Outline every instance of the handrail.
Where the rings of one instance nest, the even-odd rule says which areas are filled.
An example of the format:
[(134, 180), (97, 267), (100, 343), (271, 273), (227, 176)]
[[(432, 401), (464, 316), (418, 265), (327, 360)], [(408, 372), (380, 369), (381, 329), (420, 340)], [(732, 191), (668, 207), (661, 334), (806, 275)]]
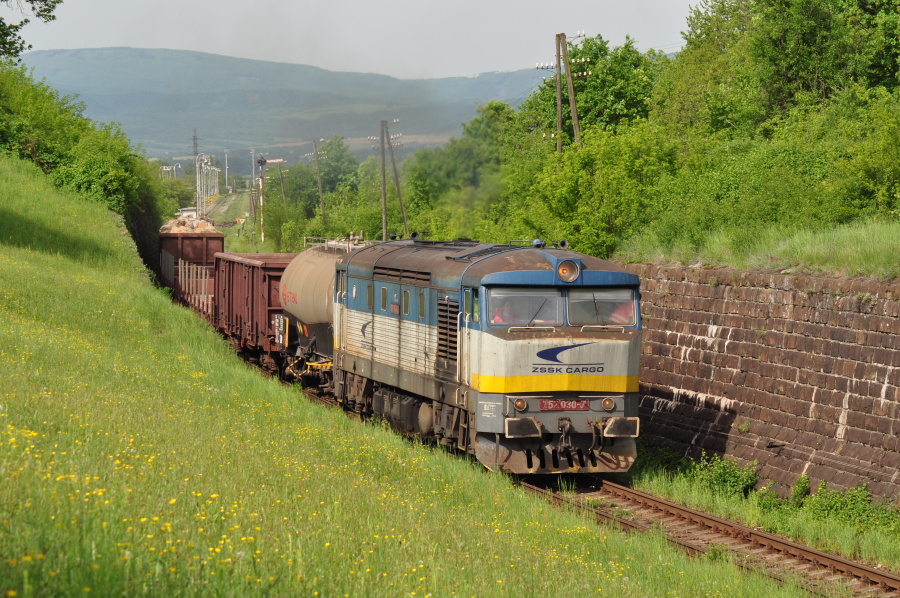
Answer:
[(457, 348), (456, 371), (456, 380), (457, 384), (462, 384), (461, 371), (461, 364), (462, 360), (460, 359), (462, 351), (460, 351), (460, 340), (461, 336), (460, 331), (461, 329), (460, 324), (460, 320), (464, 313), (465, 312), (460, 311), (457, 315)]
[(622, 326), (596, 325), (583, 325), (580, 330), (582, 332), (589, 328), (594, 329), (599, 329), (603, 330), (624, 332), (626, 327)]

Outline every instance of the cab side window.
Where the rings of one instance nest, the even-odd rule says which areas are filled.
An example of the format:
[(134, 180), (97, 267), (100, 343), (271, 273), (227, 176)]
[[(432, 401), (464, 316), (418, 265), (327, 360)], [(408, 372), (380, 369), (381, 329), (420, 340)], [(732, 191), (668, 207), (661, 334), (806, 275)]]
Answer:
[(479, 307), (478, 289), (466, 289), (464, 292), (464, 313), (468, 315), (469, 321), (477, 323), (479, 320)]

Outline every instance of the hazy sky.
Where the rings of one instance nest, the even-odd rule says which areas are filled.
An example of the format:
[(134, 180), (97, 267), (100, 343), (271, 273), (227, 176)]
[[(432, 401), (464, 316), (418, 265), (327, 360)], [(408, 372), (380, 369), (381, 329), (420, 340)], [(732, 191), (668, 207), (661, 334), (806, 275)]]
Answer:
[[(330, 70), (387, 74), (402, 78), (472, 76), (483, 72), (520, 70), (554, 59), (554, 35), (561, 32), (571, 36), (582, 30), (590, 37), (600, 34), (614, 45), (620, 45), (629, 34), (641, 50), (655, 48), (669, 52), (679, 49), (689, 7), (700, 0), (456, 0), (436, 2), (425, 0), (328, 0), (313, 2), (282, 0), (251, 2), (236, 0), (65, 0), (56, 10), (57, 20), (45, 24), (33, 18), (21, 33), (34, 50), (116, 47), (183, 49), (240, 57), (316, 66)], [(21, 14), (0, 3), (0, 15), (8, 21), (21, 21)]]

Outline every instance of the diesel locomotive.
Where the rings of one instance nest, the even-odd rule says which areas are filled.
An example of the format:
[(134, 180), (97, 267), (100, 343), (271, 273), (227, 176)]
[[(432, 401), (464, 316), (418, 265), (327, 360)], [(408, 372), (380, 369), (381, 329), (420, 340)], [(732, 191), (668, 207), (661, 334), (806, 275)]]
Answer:
[(378, 243), (323, 241), (298, 254), (242, 254), (223, 252), (223, 234), (205, 231), (160, 234), (161, 279), (179, 300), (192, 306), (229, 340), (240, 353), (266, 371), (331, 393), (344, 408), (366, 416), (382, 417), (403, 434), (431, 440), (472, 454), (488, 468), (514, 473), (617, 472), (628, 470), (636, 456), (641, 329), (639, 279), (612, 263), (569, 250), (563, 242), (550, 248), (538, 240), (530, 244), (489, 244), (469, 240), (435, 241), (415, 238)]
[(293, 257), (281, 275), (277, 291), (281, 309), (272, 312), (273, 346), (283, 375), (300, 379), (333, 394), (346, 409), (384, 418), (402, 433), (434, 441), (475, 455), (487, 468), (514, 473), (618, 472), (627, 470), (635, 460), (638, 431), (638, 382), (641, 334), (639, 279), (612, 263), (560, 247), (549, 247), (537, 240), (530, 245), (479, 243), (471, 240), (435, 241), (414, 238), (360, 246), (343, 243), (321, 243)]

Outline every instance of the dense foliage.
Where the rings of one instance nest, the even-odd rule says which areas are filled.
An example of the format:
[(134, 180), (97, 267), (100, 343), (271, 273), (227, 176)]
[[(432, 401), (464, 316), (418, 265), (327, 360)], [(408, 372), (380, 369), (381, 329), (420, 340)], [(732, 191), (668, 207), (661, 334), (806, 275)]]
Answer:
[[(556, 83), (551, 77), (515, 111), (502, 102), (489, 102), (446, 147), (418, 152), (403, 164), (402, 195), (411, 229), (430, 237), (462, 236), (502, 242), (517, 239), (569, 240), (578, 250), (607, 257), (638, 236), (663, 249), (700, 248), (714, 234), (723, 234), (734, 251), (762, 230), (776, 227), (782, 232), (820, 230), (859, 221), (900, 221), (898, 58), (900, 54), (900, 0), (701, 0), (688, 17), (684, 48), (674, 58), (637, 51), (632, 40), (615, 49), (599, 36), (570, 43), (569, 53), (579, 72), (591, 73), (574, 79), (582, 143), (574, 143), (566, 85), (562, 85), (562, 131), (556, 131)], [(306, 186), (285, 194), (285, 203), (303, 208), (304, 216), (284, 222), (292, 244), (306, 232), (341, 234), (364, 227), (369, 237), (381, 238), (379, 164), (355, 164), (358, 185), (324, 192), (328, 226), (323, 226), (316, 202), (310, 200), (313, 178), (305, 169)], [(388, 169), (389, 232), (402, 232), (399, 207)], [(354, 164), (343, 163), (345, 176), (352, 176)], [(563, 152), (556, 153), (557, 134), (563, 137)]]
[[(27, 18), (17, 23), (8, 22), (0, 16), (0, 58), (15, 59), (23, 52), (31, 48), (19, 34), (22, 28), (30, 22)], [(2, 0), (1, 3), (11, 8), (16, 7), (24, 16), (27, 10), (42, 21), (47, 22), (55, 19), (54, 12), (57, 7), (63, 0), (15, 0)]]
[(33, 162), (59, 186), (73, 191), (122, 215), (145, 261), (153, 266), (157, 251), (156, 233), (164, 217), (173, 211), (184, 194), (184, 190), (163, 187), (156, 168), (134, 148), (117, 125), (96, 123), (83, 116), (84, 105), (69, 96), (62, 96), (43, 82), (34, 81), (25, 68), (6, 62), (0, 62), (0, 152)]

